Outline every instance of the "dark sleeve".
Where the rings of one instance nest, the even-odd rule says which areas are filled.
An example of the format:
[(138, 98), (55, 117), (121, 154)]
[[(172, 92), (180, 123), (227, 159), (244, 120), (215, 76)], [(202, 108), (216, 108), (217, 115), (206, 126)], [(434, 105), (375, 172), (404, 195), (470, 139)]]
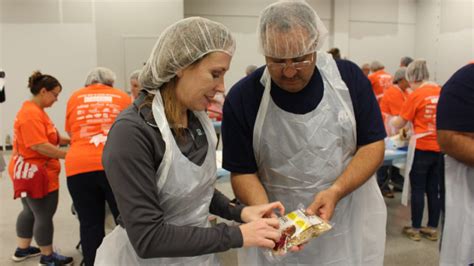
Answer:
[[(242, 82), (238, 82), (231, 90), (226, 98), (223, 109), (222, 133), (223, 145), (223, 162), (222, 167), (227, 170), (236, 173), (254, 173), (258, 171), (253, 149), (253, 129), (261, 97), (255, 102), (255, 97), (250, 97), (254, 95), (246, 95), (244, 89), (240, 87)], [(245, 86), (252, 86), (247, 83)]]
[(357, 65), (347, 60), (336, 60), (337, 64), (343, 80), (346, 84), (349, 90), (354, 110), (357, 129), (357, 145), (360, 146), (366, 145), (384, 139), (386, 135), (385, 129), (379, 105), (373, 92), (370, 82)]
[(445, 84), (442, 89), (437, 107), (437, 129), (465, 132), (474, 132), (474, 64), (469, 64), (456, 72)]
[(224, 251), (233, 248), (241, 247), (244, 243), (239, 227), (233, 227), (222, 224), (209, 228), (204, 228), (188, 226), (175, 226), (164, 222), (163, 211), (159, 204), (155, 178), (156, 164), (160, 162), (162, 158), (157, 158), (157, 154), (163, 154), (156, 149), (164, 149), (164, 144), (157, 143), (161, 139), (158, 133), (144, 123), (122, 119), (116, 121), (109, 133), (103, 156), (103, 164), (110, 184), (117, 202), (121, 217), (121, 222), (138, 256), (144, 258), (194, 256)]
[(228, 220), (233, 220), (242, 223), (241, 214), (242, 210), (245, 206), (241, 204), (235, 204), (230, 201), (226, 196), (216, 189), (213, 196), (210, 206), (210, 213), (217, 215), (224, 218)]

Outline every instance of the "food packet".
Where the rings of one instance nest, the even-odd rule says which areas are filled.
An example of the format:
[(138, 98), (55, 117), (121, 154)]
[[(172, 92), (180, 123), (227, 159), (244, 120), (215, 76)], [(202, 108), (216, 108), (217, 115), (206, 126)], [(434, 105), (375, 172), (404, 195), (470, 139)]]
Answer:
[(280, 239), (272, 250), (267, 250), (264, 255), (271, 261), (279, 261), (285, 257), (291, 247), (297, 246), (308, 242), (312, 239), (317, 237), (331, 229), (332, 225), (323, 220), (319, 217), (315, 215), (307, 215), (302, 207), (279, 218), (281, 235)]

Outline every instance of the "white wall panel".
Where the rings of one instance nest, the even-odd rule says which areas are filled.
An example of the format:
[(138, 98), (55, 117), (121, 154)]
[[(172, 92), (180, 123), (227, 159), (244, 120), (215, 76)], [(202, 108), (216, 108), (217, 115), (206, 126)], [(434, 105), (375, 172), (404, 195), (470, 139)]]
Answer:
[(360, 65), (364, 63), (369, 63), (374, 60), (378, 60), (386, 66), (386, 70), (392, 74), (398, 69), (401, 56), (414, 55), (414, 45), (415, 27), (412, 25), (398, 24), (385, 24), (361, 22), (351, 22), (350, 29), (350, 50), (349, 59)]
[(64, 125), (66, 105), (68, 99), (72, 92), (84, 84), (87, 72), (96, 65), (95, 27), (91, 24), (3, 24), (2, 30), (4, 40), (15, 40), (3, 42), (2, 51), (3, 55), (2, 66), (7, 76), (7, 101), (2, 106), (1, 123), (3, 124), (4, 136), (8, 134), (12, 135), (12, 129), (15, 116), (24, 101), (31, 98), (31, 94), (27, 86), (29, 77), (34, 70), (40, 70), (57, 78), (63, 86), (63, 90), (54, 106), (46, 110), (60, 132), (64, 132)]
[(398, 23), (399, 12), (397, 0), (350, 0), (350, 21), (362, 21), (383, 22), (387, 22)]
[(474, 0), (420, 0), (417, 4), (417, 8), (416, 41), (415, 45), (416, 57), (426, 59), (429, 67), (432, 80), (437, 82), (442, 85), (458, 69), (474, 58), (474, 34), (473, 30), (474, 26)]
[[(158, 36), (167, 27), (183, 17), (183, 5), (182, 0), (160, 0), (156, 1), (96, 1), (95, 8), (95, 21), (97, 32), (97, 61), (100, 66), (111, 68), (117, 75), (116, 87), (125, 88), (129, 85), (127, 79), (130, 73), (125, 73), (126, 69), (124, 55), (125, 57), (124, 37), (132, 35), (147, 36)], [(147, 52), (151, 53), (151, 50)]]

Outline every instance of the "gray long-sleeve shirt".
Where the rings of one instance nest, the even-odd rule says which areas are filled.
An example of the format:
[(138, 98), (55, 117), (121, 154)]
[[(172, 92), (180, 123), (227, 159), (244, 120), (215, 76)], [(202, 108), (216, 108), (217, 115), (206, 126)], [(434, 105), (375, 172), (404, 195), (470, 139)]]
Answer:
[[(121, 113), (110, 130), (103, 154), (103, 163), (107, 177), (117, 202), (120, 213), (119, 222), (126, 230), (128, 236), (138, 256), (145, 258), (194, 256), (225, 251), (231, 248), (241, 247), (244, 243), (239, 227), (222, 224), (209, 228), (186, 226), (176, 226), (164, 222), (163, 211), (158, 201), (157, 182), (156, 172), (162, 160), (165, 148), (165, 144), (153, 118), (150, 106), (142, 106), (147, 92), (143, 92), (132, 105)], [(188, 127), (185, 132), (185, 142), (177, 142), (181, 152), (193, 162), (200, 165), (204, 162), (208, 147), (208, 143), (205, 134), (195, 134), (204, 131), (199, 121), (190, 111), (188, 118)], [(215, 214), (227, 219), (240, 221), (240, 216), (243, 206), (230, 204), (230, 200), (216, 189), (210, 205), (210, 213)]]

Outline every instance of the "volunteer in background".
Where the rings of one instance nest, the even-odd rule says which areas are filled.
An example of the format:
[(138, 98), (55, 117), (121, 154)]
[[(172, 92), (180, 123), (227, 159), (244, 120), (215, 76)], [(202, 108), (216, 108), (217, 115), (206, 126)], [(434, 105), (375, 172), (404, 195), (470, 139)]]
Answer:
[(378, 102), (380, 103), (383, 97), (386, 90), (392, 86), (392, 77), (389, 73), (385, 72), (385, 66), (381, 63), (378, 61), (373, 61), (370, 66), (371, 71), (372, 73), (368, 75), (368, 77), (371, 83), (372, 87), (373, 90)]
[[(439, 221), (441, 204), (440, 191), (440, 182), (443, 177), (444, 170), (443, 167), (444, 163), (440, 148), (437, 142), (436, 125), (436, 109), (441, 89), (439, 85), (429, 82), (429, 74), (426, 61), (422, 59), (416, 59), (407, 68), (406, 73), (406, 77), (413, 91), (404, 103), (400, 112), (400, 116), (393, 118), (391, 123), (394, 127), (399, 129), (405, 126), (408, 121), (413, 124), (414, 132), (411, 142), (416, 143), (413, 148), (409, 150), (407, 157), (407, 167), (409, 174), (411, 189), (411, 205), (412, 225), (404, 227), (403, 232), (408, 238), (415, 241), (419, 241), (422, 235), (430, 240), (436, 241), (438, 238), (437, 228)], [(427, 227), (421, 227), (423, 214), (425, 193), (426, 193), (428, 202), (428, 218)]]
[[(57, 145), (69, 143), (69, 138), (60, 135), (44, 109), (52, 106), (57, 101), (62, 88), (58, 80), (52, 76), (36, 71), (28, 79), (28, 86), (33, 96), (31, 100), (25, 101), (16, 116), (14, 124), (14, 134), (12, 158), (9, 165), (9, 173), (14, 183), (15, 198), (20, 197), (23, 208), (17, 219), (16, 227), (18, 247), (12, 257), (13, 261), (21, 261), (29, 257), (41, 254), (39, 265), (71, 265), (74, 258), (63, 256), (54, 251), (52, 246), (54, 229), (53, 218), (57, 208), (58, 198), (60, 165), (59, 158), (65, 158), (66, 152), (60, 149)], [(30, 245), (33, 235), (40, 249)]]
[[(386, 131), (389, 137), (398, 134), (399, 130), (393, 128), (389, 123), (392, 118), (399, 115), (403, 104), (406, 100), (411, 91), (409, 84), (405, 77), (406, 75), (406, 67), (402, 67), (396, 71), (393, 80), (393, 85), (388, 89), (386, 91), (380, 103), (381, 109)], [(377, 180), (382, 192), (382, 195), (389, 198), (393, 198), (394, 195), (391, 189), (388, 185), (388, 180), (392, 180), (396, 190), (402, 191), (404, 179), (401, 175), (398, 168), (393, 166), (381, 166), (377, 172)]]
[(105, 205), (106, 201), (115, 220), (118, 216), (118, 211), (114, 197), (106, 176), (102, 163), (102, 154), (109, 130), (119, 113), (131, 104), (130, 97), (124, 92), (113, 87), (116, 77), (110, 69), (98, 67), (91, 70), (86, 78), (86, 86), (75, 91), (68, 100), (65, 121), (66, 130), (71, 138), (71, 145), (65, 159), (65, 163), (68, 189), (80, 222), (80, 237), (85, 266), (94, 266), (95, 253), (105, 235), (104, 223), (105, 219)]

